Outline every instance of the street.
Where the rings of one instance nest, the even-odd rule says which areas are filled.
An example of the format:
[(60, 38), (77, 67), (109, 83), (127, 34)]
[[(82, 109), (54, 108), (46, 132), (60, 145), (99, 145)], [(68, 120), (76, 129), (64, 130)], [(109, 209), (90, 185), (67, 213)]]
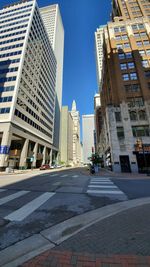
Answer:
[[(76, 168), (74, 169), (43, 171), (35, 173), (35, 177), (29, 173), (23, 174), (9, 175), (9, 182), (7, 181), (8, 174), (6, 178), (6, 185), (4, 185), (5, 181), (5, 177), (0, 176), (0, 217), (1, 221), (0, 234), (0, 248), (1, 250), (15, 243), (41, 231), (55, 225), (72, 217), (104, 206), (125, 200), (150, 196), (150, 181), (149, 177), (139, 179), (133, 178), (122, 178), (111, 176), (111, 173), (101, 176), (91, 176), (85, 168)], [(15, 178), (13, 183), (10, 182)]]

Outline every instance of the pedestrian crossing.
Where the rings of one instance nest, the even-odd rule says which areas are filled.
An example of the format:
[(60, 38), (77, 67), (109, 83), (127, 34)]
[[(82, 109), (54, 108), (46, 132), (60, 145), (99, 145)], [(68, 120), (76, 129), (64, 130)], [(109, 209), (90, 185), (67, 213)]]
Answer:
[(87, 193), (90, 195), (94, 195), (102, 197), (104, 196), (108, 197), (112, 199), (126, 200), (127, 198), (127, 197), (114, 183), (110, 178), (106, 177), (97, 177), (95, 178), (91, 178), (90, 182), (88, 186)]
[[(2, 191), (1, 189), (0, 192), (6, 192), (6, 196), (2, 197), (0, 193), (0, 204), (2, 206), (3, 204), (6, 212), (7, 210), (7, 205), (10, 205), (11, 203), (12, 211), (9, 207), (8, 212), (9, 213), (5, 216), (2, 216), (1, 211), (0, 209), (0, 217), (10, 221), (20, 222), (27, 218), (30, 215), (45, 203), (57, 193), (52, 192), (48, 192), (42, 193), (39, 192), (39, 196), (35, 197), (33, 200), (29, 201), (28, 200), (28, 195), (26, 196), (25, 197), (26, 194), (32, 195), (32, 191), (27, 191), (21, 190), (15, 193), (12, 193), (11, 190), (5, 189)], [(16, 205), (17, 204), (13, 205), (13, 201), (16, 200), (17, 200), (18, 203), (23, 203), (21, 207), (17, 208)], [(23, 199), (19, 199), (23, 196), (25, 196)], [(6, 203), (6, 207), (5, 205)]]
[(55, 174), (57, 173), (53, 174), (45, 173), (47, 174), (43, 174), (40, 176), (44, 176), (55, 177), (59, 177), (64, 178), (68, 177), (73, 178), (77, 178), (80, 176), (78, 175), (74, 175), (66, 174), (62, 174), (60, 175), (59, 173)]

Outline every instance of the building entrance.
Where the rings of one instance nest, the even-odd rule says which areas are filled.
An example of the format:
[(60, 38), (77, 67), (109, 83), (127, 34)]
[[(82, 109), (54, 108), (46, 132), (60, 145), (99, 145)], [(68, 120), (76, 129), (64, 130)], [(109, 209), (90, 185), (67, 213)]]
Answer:
[(136, 153), (138, 168), (139, 173), (146, 173), (150, 171), (150, 152), (148, 153)]
[(120, 159), (121, 171), (127, 173), (131, 172), (130, 161), (129, 160), (129, 156), (120, 156)]

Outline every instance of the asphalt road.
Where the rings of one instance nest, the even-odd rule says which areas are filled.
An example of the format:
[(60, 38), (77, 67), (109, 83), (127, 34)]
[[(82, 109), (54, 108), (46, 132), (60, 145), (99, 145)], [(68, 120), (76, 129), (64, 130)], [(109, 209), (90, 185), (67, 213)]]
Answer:
[[(39, 172), (34, 177), (30, 177), (30, 174), (22, 175), (23, 179), (20, 179), (21, 175), (12, 176), (12, 182), (5, 185), (2, 182), (2, 177), (0, 180), (0, 249), (1, 250), (40, 231), (79, 214), (113, 203), (130, 199), (150, 196), (150, 179), (122, 179), (111, 177), (111, 175), (106, 177), (102, 176), (91, 176), (82, 169), (75, 169), (45, 172), (46, 171)], [(9, 179), (11, 182), (11, 175)]]

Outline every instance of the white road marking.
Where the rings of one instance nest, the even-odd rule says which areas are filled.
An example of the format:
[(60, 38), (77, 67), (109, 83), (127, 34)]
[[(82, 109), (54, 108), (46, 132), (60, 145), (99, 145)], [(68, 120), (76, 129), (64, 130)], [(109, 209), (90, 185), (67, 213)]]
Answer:
[(0, 192), (3, 192), (8, 190), (6, 189), (1, 189), (0, 187)]
[(91, 184), (87, 187), (100, 188), (108, 188), (106, 189), (113, 188), (117, 188), (118, 190), (118, 187), (114, 185), (110, 186), (112, 185), (108, 186), (110, 185), (102, 186), (104, 185), (91, 185)]
[(108, 182), (92, 182), (89, 184), (110, 184), (111, 185), (112, 184), (113, 186), (114, 183), (110, 181), (106, 181)]
[(33, 212), (42, 205), (50, 198), (54, 195), (56, 194), (54, 193), (46, 192), (30, 202), (23, 206), (17, 210), (13, 212), (4, 218), (7, 219), (11, 221), (21, 221), (31, 214)]
[(31, 191), (20, 191), (18, 192), (2, 198), (0, 198), (0, 205), (2, 205), (8, 202), (17, 198), (26, 194), (30, 192)]
[(46, 174), (39, 175), (42, 176), (47, 176), (51, 174), (48, 173)]
[(95, 194), (93, 193), (102, 194), (116, 194), (114, 195), (119, 194), (125, 194), (123, 192), (118, 190), (119, 191), (115, 190), (111, 191), (104, 190), (106, 191), (102, 190), (87, 190), (87, 193), (91, 193)]
[(69, 175), (66, 174), (59, 177), (63, 177), (61, 178), (66, 177)]
[(76, 178), (80, 176), (78, 175), (73, 175), (72, 178)]

